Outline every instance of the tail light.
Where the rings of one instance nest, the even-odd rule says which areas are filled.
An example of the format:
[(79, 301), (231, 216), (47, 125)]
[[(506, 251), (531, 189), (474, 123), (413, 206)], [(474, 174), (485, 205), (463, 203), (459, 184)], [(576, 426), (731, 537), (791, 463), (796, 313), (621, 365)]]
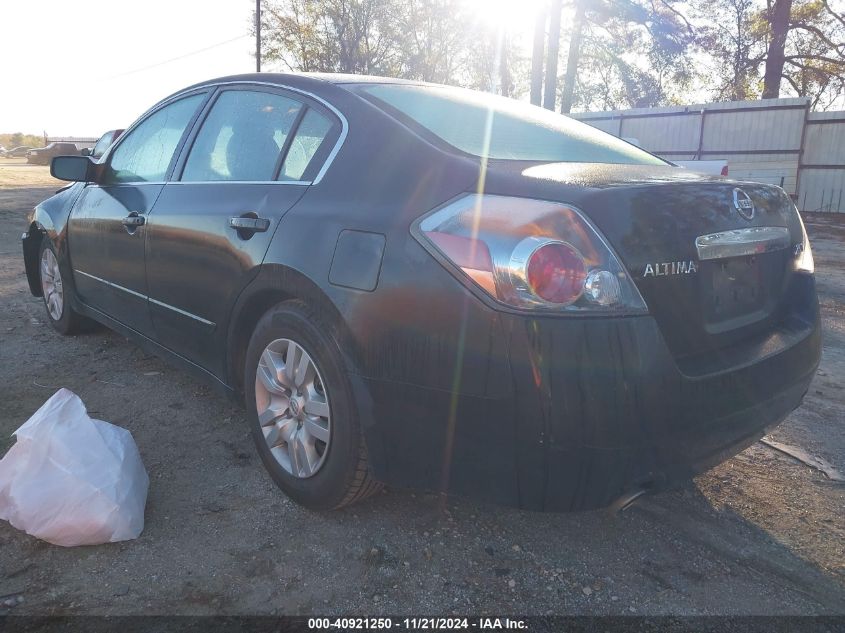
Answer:
[(611, 248), (589, 221), (577, 210), (561, 203), (511, 197), (473, 194), (465, 196), (423, 217), (414, 227), (413, 233), (425, 247), (447, 260), (447, 264), (466, 281), (476, 286), (498, 302), (517, 308), (570, 313), (643, 313), (646, 307), (641, 295)]
[(814, 273), (814, 259), (810, 243), (803, 220), (796, 207), (794, 207), (796, 216), (798, 217), (802, 233), (802, 244), (796, 245), (795, 252), (795, 270), (803, 272)]
[[(559, 241), (549, 240), (533, 249), (525, 264), (525, 277), (530, 291), (548, 303), (568, 305), (576, 301), (584, 293), (584, 283), (587, 273), (586, 263), (580, 252), (568, 243)], [(528, 238), (532, 243), (534, 238)]]

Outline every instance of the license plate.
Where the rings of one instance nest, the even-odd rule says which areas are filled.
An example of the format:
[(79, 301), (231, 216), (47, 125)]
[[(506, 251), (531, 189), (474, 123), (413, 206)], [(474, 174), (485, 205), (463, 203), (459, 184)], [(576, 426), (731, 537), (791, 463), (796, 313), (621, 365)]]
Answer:
[(711, 282), (710, 287), (711, 295), (708, 321), (717, 322), (745, 315), (761, 309), (766, 303), (766, 291), (761, 272), (761, 268), (757, 255), (711, 262), (708, 266)]

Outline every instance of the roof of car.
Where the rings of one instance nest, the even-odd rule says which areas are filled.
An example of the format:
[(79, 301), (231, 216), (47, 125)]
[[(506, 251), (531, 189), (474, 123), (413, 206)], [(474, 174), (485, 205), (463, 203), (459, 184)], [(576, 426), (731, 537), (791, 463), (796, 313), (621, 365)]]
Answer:
[(426, 82), (397, 78), (393, 78), (373, 75), (344, 74), (342, 73), (302, 73), (302, 75), (337, 84), (364, 83), (372, 83), (377, 84), (382, 83), (416, 85), (421, 85)]
[(360, 83), (373, 83), (419, 85), (426, 85), (425, 82), (413, 81), (404, 79), (365, 75), (334, 73), (248, 73), (244, 74), (225, 76), (207, 80), (191, 86), (185, 90), (222, 83), (245, 82), (258, 82), (292, 86), (304, 88), (328, 84), (338, 85)]
[(150, 108), (143, 116), (159, 107), (164, 103), (191, 91), (209, 86), (237, 83), (256, 83), (276, 85), (296, 89), (329, 98), (328, 91), (341, 90), (344, 85), (367, 83), (372, 84), (394, 84), (424, 86), (435, 86), (440, 85), (418, 81), (369, 75), (344, 74), (340, 73), (263, 73), (248, 73), (212, 78), (186, 87), (164, 98)]

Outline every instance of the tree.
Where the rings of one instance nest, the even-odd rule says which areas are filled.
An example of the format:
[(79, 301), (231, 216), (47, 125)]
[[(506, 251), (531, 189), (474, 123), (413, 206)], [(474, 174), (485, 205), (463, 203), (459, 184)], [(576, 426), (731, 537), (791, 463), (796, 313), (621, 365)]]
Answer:
[(469, 6), (461, 0), (267, 0), (262, 23), (263, 57), (270, 63), (278, 63), (288, 70), (311, 72), (335, 72), (382, 75), (466, 86), (512, 95), (522, 87), (522, 58), (518, 53), (517, 43), (509, 36), (471, 18)]
[(0, 146), (10, 149), (20, 146), (41, 147), (45, 145), (45, 137), (40, 135), (24, 134), (20, 132), (16, 132), (14, 133), (0, 133)]
[(764, 83), (762, 98), (778, 98), (784, 65), (786, 60), (785, 55), (786, 40), (790, 27), (790, 17), (793, 1), (789, 0), (775, 0), (767, 9), (766, 14), (769, 27), (769, 44), (765, 62)]
[(835, 38), (845, 42), (845, 23), (821, 3), (808, 3), (794, 9), (791, 19), (795, 26), (790, 33), (781, 77), (786, 83), (786, 90), (800, 96), (809, 97), (812, 109), (825, 109), (845, 106), (842, 99), (845, 94), (845, 59), (841, 59), (845, 44), (834, 44)]
[(697, 16), (704, 23), (700, 29), (699, 44), (715, 60), (715, 69), (709, 76), (717, 78), (713, 90), (713, 97), (717, 100), (747, 100), (756, 98), (758, 90), (759, 77), (757, 69), (761, 59), (755, 52), (757, 37), (752, 31), (751, 27), (755, 12), (755, 0), (711, 0)]
[(572, 30), (570, 37), (569, 49), (563, 89), (561, 111), (563, 113), (570, 113), (573, 102), (575, 83), (582, 39), (586, 16), (586, 0), (575, 0), (575, 12)]
[[(290, 70), (376, 74), (470, 87), (518, 97), (529, 92), (532, 103), (567, 112), (573, 108), (606, 109), (655, 106), (701, 99), (690, 95), (697, 79), (705, 80), (712, 99), (742, 100), (784, 94), (809, 97), (814, 108), (822, 109), (843, 104), (845, 81), (845, 0), (547, 0), (535, 23), (530, 68), (515, 34), (477, 19), (478, 2), (465, 0), (266, 0), (261, 31), (265, 61)], [(559, 77), (558, 64), (566, 66)]]
[(703, 51), (715, 61), (714, 74), (717, 79), (713, 97), (717, 99), (777, 98), (783, 93), (809, 98), (813, 108), (826, 108), (838, 104), (841, 108), (845, 85), (845, 4), (839, 0), (836, 7), (828, 0), (764, 0), (723, 0), (694, 0), (695, 16), (702, 22), (700, 44)]
[(793, 2), (789, 16), (789, 25), (779, 80), (772, 75), (771, 91), (765, 84), (763, 94), (779, 95), (785, 83), (787, 90), (799, 96), (809, 97), (813, 108), (827, 108), (838, 101), (840, 108), (844, 105), (842, 98), (845, 94), (845, 9), (845, 3), (840, 0), (836, 12), (828, 0), (801, 0)]
[(549, 19), (549, 37), (547, 51), (545, 87), (543, 107), (554, 111), (557, 91), (557, 72), (560, 34), (561, 30), (560, 26), (562, 7), (562, 0), (551, 0)]
[[(395, 20), (398, 32), (403, 35), (396, 42), (401, 49), (399, 55), (403, 61), (398, 77), (450, 84), (463, 84), (470, 80), (466, 76), (470, 53), (467, 42), (472, 26), (464, 6), (452, 0), (415, 0), (406, 2), (394, 2)], [(478, 33), (477, 36), (484, 38), (486, 33)]]
[(588, 107), (643, 107), (666, 104), (680, 95), (691, 81), (689, 50), (696, 39), (693, 26), (675, 6), (677, 0), (575, 0), (573, 26), (570, 37), (566, 68), (563, 80), (562, 112), (569, 112), (575, 104)]
[(310, 0), (284, 0), (265, 3), (262, 21), (262, 47), (264, 58), (270, 61), (279, 61), (289, 69), (310, 72), (314, 71), (395, 75), (399, 69), (397, 54), (397, 34), (391, 19), (394, 2), (390, 0), (324, 0), (317, 2)]
[(531, 79), (530, 100), (533, 105), (541, 105), (543, 85), (543, 57), (545, 52), (546, 26), (548, 19), (548, 10), (542, 9), (537, 11), (537, 15), (535, 21), (531, 67)]

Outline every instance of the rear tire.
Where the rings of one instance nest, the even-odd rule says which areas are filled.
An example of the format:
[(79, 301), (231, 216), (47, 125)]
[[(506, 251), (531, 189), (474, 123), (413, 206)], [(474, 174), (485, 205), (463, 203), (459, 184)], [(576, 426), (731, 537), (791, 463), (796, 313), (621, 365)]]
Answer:
[(69, 297), (64, 281), (55, 248), (49, 238), (43, 237), (39, 251), (38, 266), (39, 278), (44, 304), (49, 322), (54, 329), (64, 335), (71, 335), (76, 334), (88, 328), (91, 322), (87, 319), (73, 310), (68, 301)]
[(249, 343), (245, 364), (244, 387), (250, 430), (263, 463), (275, 482), (291, 499), (308, 508), (322, 510), (339, 508), (366, 498), (381, 489), (381, 484), (374, 479), (368, 464), (367, 451), (359, 425), (358, 414), (334, 329), (302, 301), (290, 300), (273, 307), (259, 321)]

